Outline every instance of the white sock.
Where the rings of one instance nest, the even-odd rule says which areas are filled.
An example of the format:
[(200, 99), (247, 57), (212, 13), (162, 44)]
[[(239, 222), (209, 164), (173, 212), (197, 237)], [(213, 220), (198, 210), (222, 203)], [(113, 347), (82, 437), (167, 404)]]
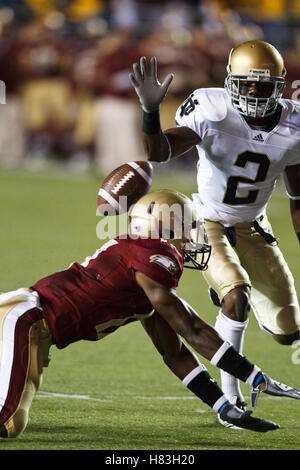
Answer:
[[(216, 319), (215, 328), (220, 335), (223, 339), (229, 341), (234, 346), (236, 350), (242, 353), (244, 338), (245, 331), (247, 327), (248, 323), (248, 319), (244, 322), (240, 322), (232, 320), (223, 314), (221, 309)], [(220, 371), (221, 377), (221, 387), (226, 396), (230, 398), (236, 395), (243, 403), (244, 398), (240, 389), (240, 384), (239, 380), (227, 373), (228, 372)]]

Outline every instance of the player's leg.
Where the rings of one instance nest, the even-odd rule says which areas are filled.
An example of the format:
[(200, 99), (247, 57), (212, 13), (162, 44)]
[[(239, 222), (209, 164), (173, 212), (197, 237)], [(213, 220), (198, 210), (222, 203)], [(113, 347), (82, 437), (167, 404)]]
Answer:
[[(250, 282), (247, 272), (241, 265), (238, 257), (228, 238), (226, 230), (221, 224), (209, 221), (206, 221), (206, 228), (209, 241), (212, 246), (212, 252), (208, 268), (203, 274), (206, 281), (211, 288), (213, 288), (220, 301), (220, 309), (216, 319), (215, 328), (222, 337), (233, 344), (237, 351), (242, 352), (245, 332), (248, 322)], [(241, 404), (244, 400), (239, 384), (239, 380), (221, 370), (221, 380), (222, 388), (227, 396)]]
[(42, 376), (42, 368), (47, 365), (47, 354), (51, 341), (51, 337), (42, 317), (42, 311), (38, 308), (38, 296), (25, 290), (11, 292), (0, 296), (0, 317), (2, 345), (0, 368), (0, 437), (16, 437), (25, 429), (28, 422), (28, 415), (32, 400), (41, 382)]
[[(247, 251), (239, 253), (243, 265), (247, 270), (252, 282), (251, 301), (253, 311), (262, 329), (272, 334), (274, 339), (281, 344), (286, 345), (291, 345), (295, 340), (299, 339), (300, 317), (300, 310), (292, 274), (278, 246), (269, 244), (257, 233), (253, 232), (251, 236), (252, 242), (248, 244)], [(271, 231), (271, 227), (265, 215), (263, 219), (260, 223), (262, 227), (266, 232)]]

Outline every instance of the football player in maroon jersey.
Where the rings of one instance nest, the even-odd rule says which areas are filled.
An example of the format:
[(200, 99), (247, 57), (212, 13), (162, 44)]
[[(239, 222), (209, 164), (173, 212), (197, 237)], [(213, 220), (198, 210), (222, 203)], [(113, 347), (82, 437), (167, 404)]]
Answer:
[[(43, 368), (48, 365), (49, 347), (54, 344), (60, 350), (81, 339), (96, 341), (113, 332), (121, 326), (139, 319), (168, 367), (193, 393), (234, 426), (260, 432), (278, 429), (278, 424), (252, 417), (250, 411), (243, 411), (232, 405), (205, 368), (183, 342), (180, 337), (184, 338), (191, 347), (214, 365), (227, 371), (252, 387), (251, 398), (253, 407), (260, 392), (299, 399), (300, 391), (274, 381), (222, 339), (211, 326), (201, 319), (193, 309), (175, 293), (185, 263), (190, 260), (194, 263), (193, 267), (203, 269), (207, 264), (210, 252), (203, 224), (195, 215), (192, 201), (181, 193), (167, 190), (151, 192), (143, 197), (134, 205), (129, 214), (129, 234), (112, 239), (81, 264), (75, 262), (67, 269), (41, 279), (28, 289), (20, 289), (0, 295), (0, 324), (2, 343), (0, 375), (0, 436), (5, 437), (16, 437), (25, 429), (32, 400), (40, 384)], [(201, 254), (203, 259), (200, 263), (195, 261)]]

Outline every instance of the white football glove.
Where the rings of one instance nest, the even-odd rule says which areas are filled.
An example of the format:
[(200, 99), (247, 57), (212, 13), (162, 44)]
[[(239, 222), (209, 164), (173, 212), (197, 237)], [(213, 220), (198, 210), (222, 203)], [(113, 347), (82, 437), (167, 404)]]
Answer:
[(140, 62), (140, 67), (137, 63), (133, 64), (133, 73), (129, 75), (130, 80), (139, 98), (143, 110), (148, 113), (153, 112), (158, 110), (160, 104), (165, 97), (171, 82), (174, 76), (172, 73), (167, 76), (162, 84), (158, 81), (157, 74), (157, 60), (155, 56), (150, 59), (150, 68), (148, 71), (146, 57), (141, 57)]

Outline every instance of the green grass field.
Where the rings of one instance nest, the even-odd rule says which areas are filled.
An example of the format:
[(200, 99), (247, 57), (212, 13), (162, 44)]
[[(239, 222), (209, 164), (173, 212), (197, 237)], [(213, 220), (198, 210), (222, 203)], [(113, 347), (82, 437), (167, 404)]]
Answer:
[[(300, 402), (265, 396), (261, 396), (255, 415), (281, 423), (281, 429), (263, 435), (247, 431), (226, 430), (218, 423), (214, 412), (192, 395), (165, 366), (141, 326), (137, 322), (120, 329), (114, 334), (98, 342), (80, 342), (60, 351), (53, 347), (51, 364), (45, 371), (43, 384), (32, 405), (29, 424), (25, 433), (15, 440), (0, 440), (1, 450), (226, 450), (282, 450), (300, 449)], [(87, 175), (83, 176), (70, 175), (55, 171), (34, 174), (23, 171), (14, 172), (1, 170), (0, 176), (1, 225), (0, 238), (1, 261), (0, 292), (30, 285), (43, 276), (65, 268), (75, 260), (81, 262), (103, 243), (96, 238), (96, 226), (100, 219), (96, 215), (96, 197), (101, 178)], [(297, 354), (296, 350), (276, 344), (273, 339), (259, 329), (251, 312), (250, 322), (245, 339), (245, 354), (273, 377), (300, 388), (300, 365), (292, 363), (292, 353)], [(269, 208), (269, 214), (275, 234), (280, 237), (280, 246), (294, 274), (297, 287), (300, 279), (299, 244), (293, 231), (289, 213), (288, 200), (282, 188), (277, 188)], [(209, 323), (214, 323), (217, 310), (209, 301), (206, 284), (198, 272), (186, 271), (178, 291)], [(155, 171), (153, 188), (176, 188), (190, 195), (195, 189), (194, 175)], [(219, 381), (219, 371), (203, 360), (211, 374)], [(249, 387), (242, 385), (245, 396), (249, 399)]]

